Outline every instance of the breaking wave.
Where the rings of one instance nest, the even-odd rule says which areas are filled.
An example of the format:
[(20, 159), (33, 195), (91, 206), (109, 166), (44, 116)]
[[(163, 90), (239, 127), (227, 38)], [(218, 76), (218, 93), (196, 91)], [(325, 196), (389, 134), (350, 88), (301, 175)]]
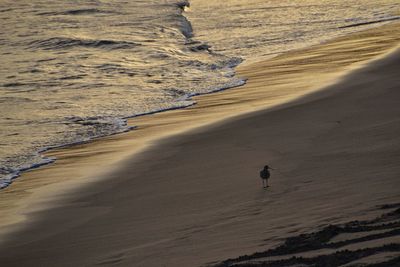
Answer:
[(34, 41), (29, 43), (29, 48), (32, 49), (39, 49), (39, 48), (47, 50), (52, 49), (62, 49), (76, 47), (96, 48), (111, 49), (127, 49), (136, 47), (140, 45), (140, 44), (132, 42), (125, 41), (109, 40), (97, 40), (81, 39), (61, 37), (55, 37), (44, 40), (40, 40)]

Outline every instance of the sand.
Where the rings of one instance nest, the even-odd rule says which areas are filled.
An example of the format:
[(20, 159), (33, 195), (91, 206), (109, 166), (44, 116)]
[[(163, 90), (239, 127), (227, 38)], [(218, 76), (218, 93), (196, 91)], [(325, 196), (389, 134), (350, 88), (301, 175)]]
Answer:
[[(245, 66), (239, 70), (239, 74), (249, 78), (246, 86), (221, 93), (197, 98), (198, 105), (188, 109), (163, 113), (130, 121), (139, 126), (138, 130), (127, 134), (108, 138), (90, 144), (53, 152), (59, 159), (56, 164), (25, 174), (0, 196), (0, 210), (6, 214), (3, 224), (3, 242), (0, 247), (0, 261), (7, 266), (80, 266), (103, 265), (138, 266), (197, 266), (275, 247), (288, 237), (298, 233), (313, 231), (329, 224), (341, 224), (350, 220), (374, 217), (379, 213), (375, 206), (399, 201), (399, 124), (400, 51), (393, 52), (381, 59), (365, 64), (370, 60), (392, 51), (399, 44), (398, 25), (394, 24), (336, 40), (330, 43), (281, 56), (273, 60)], [(259, 170), (266, 162), (278, 170), (272, 173), (271, 186), (267, 191), (263, 190), (258, 175)], [(328, 83), (333, 84), (306, 97), (299, 97), (319, 89)], [(16, 220), (22, 221), (21, 213), (28, 215), (22, 223), (14, 224)], [(347, 76), (340, 76), (358, 67)]]

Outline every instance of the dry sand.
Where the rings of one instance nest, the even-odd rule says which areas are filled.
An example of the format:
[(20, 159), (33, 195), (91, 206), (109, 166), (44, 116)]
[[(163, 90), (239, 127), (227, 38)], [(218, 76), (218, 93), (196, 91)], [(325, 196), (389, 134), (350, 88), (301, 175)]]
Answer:
[[(374, 216), (380, 212), (370, 209), (378, 205), (399, 201), (400, 191), (399, 168), (400, 92), (400, 51), (395, 52), (386, 57), (350, 74), (337, 83), (324, 90), (280, 106), (275, 105), (314, 91), (360, 63), (381, 55), (397, 46), (400, 38), (398, 23), (340, 39), (333, 42), (302, 51), (293, 52), (270, 61), (242, 67), (239, 74), (249, 78), (247, 86), (218, 94), (198, 98), (198, 105), (191, 108), (132, 120), (139, 130), (86, 145), (54, 152), (60, 159), (52, 166), (28, 173), (0, 195), (0, 210), (6, 215), (3, 225), (12, 223), (22, 211), (26, 214), (30, 209), (28, 221), (6, 230), (15, 229), (7, 236), (3, 235), (3, 243), (0, 248), (0, 261), (7, 266), (86, 266), (98, 264), (128, 266), (196, 266), (270, 248), (280, 244), (284, 238), (333, 223), (343, 223), (353, 219)], [(262, 188), (257, 172), (266, 162), (278, 169), (272, 174), (271, 187), (266, 192)], [(54, 192), (61, 192), (63, 199), (50, 209), (45, 208), (48, 203), (54, 203)], [(63, 190), (71, 185), (78, 188), (74, 190)], [(103, 178), (95, 182), (94, 173)], [(275, 108), (248, 113), (271, 106)], [(169, 137), (155, 143), (158, 137)], [(243, 113), (240, 117), (225, 119)], [(68, 177), (71, 183), (63, 183)]]

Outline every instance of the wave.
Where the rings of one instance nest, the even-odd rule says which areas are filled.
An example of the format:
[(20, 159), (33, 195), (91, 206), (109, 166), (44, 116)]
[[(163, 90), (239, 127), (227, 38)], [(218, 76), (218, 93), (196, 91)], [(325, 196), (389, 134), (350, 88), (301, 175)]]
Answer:
[(194, 36), (193, 33), (193, 29), (190, 21), (183, 14), (186, 9), (190, 7), (190, 5), (189, 1), (181, 1), (176, 3), (176, 6), (180, 9), (180, 13), (177, 17), (181, 24), (180, 30), (183, 35), (188, 39), (192, 38)]
[[(52, 163), (56, 161), (56, 157), (48, 157), (42, 154), (46, 152), (46, 151), (87, 143), (95, 139), (125, 132), (132, 130), (137, 127), (132, 126), (128, 126), (126, 118), (102, 117), (89, 117), (85, 118), (74, 116), (76, 117), (65, 118), (66, 120), (65, 124), (78, 124), (90, 127), (92, 128), (92, 135), (84, 137), (77, 141), (52, 146), (48, 146), (35, 152), (33, 156), (35, 157), (35, 162), (30, 164), (26, 164), (17, 168), (0, 167), (0, 190), (7, 187), (17, 178), (23, 173)], [(83, 134), (79, 136), (85, 136)]]
[(386, 18), (378, 20), (363, 22), (351, 24), (339, 27), (337, 28), (341, 29), (355, 27), (367, 25), (373, 24), (386, 22), (396, 20), (400, 20), (400, 16), (395, 16), (397, 17)]
[(44, 157), (38, 154), (38, 156), (40, 156), (42, 160), (38, 163), (33, 164), (25, 166), (22, 167), (16, 170), (12, 169), (2, 168), (0, 168), (0, 175), (2, 175), (1, 179), (0, 180), (0, 189), (6, 188), (7, 187), (12, 183), (14, 179), (20, 176), (22, 172), (35, 169), (48, 164), (53, 163), (56, 159), (53, 157)]
[(42, 12), (37, 14), (43, 16), (64, 15), (81, 15), (100, 14), (112, 14), (116, 12), (114, 12), (102, 10), (95, 8), (89, 8), (87, 9), (77, 9), (64, 11), (58, 12)]
[(190, 6), (190, 2), (187, 0), (182, 0), (184, 1), (180, 1), (176, 3), (176, 6), (179, 8), (183, 11), (186, 9), (184, 8), (189, 8)]
[(98, 40), (82, 39), (63, 37), (55, 37), (44, 40), (38, 40), (28, 43), (29, 48), (37, 48), (46, 50), (57, 49), (62, 49), (76, 47), (96, 48), (109, 49), (128, 49), (136, 47), (142, 45), (134, 42), (127, 41), (107, 40)]

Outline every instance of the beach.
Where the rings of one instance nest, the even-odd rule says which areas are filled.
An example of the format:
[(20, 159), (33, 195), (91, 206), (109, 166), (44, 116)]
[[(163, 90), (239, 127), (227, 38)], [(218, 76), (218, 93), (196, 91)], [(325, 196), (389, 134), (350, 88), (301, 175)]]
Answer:
[[(337, 225), (357, 220), (371, 220), (383, 213), (377, 206), (399, 202), (399, 127), (400, 109), (398, 105), (400, 81), (399, 25), (394, 23), (336, 39), (310, 48), (287, 53), (270, 60), (244, 65), (238, 68), (237, 75), (247, 79), (247, 85), (218, 93), (196, 97), (197, 104), (192, 107), (130, 119), (130, 124), (138, 128), (134, 131), (97, 140), (90, 143), (48, 152), (58, 159), (54, 164), (25, 173), (0, 195), (0, 209), (5, 218), (1, 223), (0, 261), (7, 266), (87, 266), (100, 265), (131, 266), (200, 266), (219, 263), (227, 259), (274, 248), (289, 237), (322, 229), (331, 224)], [(351, 250), (400, 242), (397, 234), (357, 243)], [(265, 163), (274, 167), (268, 190), (262, 189), (258, 172)], [(380, 262), (400, 256), (395, 247), (393, 255), (379, 258)]]

